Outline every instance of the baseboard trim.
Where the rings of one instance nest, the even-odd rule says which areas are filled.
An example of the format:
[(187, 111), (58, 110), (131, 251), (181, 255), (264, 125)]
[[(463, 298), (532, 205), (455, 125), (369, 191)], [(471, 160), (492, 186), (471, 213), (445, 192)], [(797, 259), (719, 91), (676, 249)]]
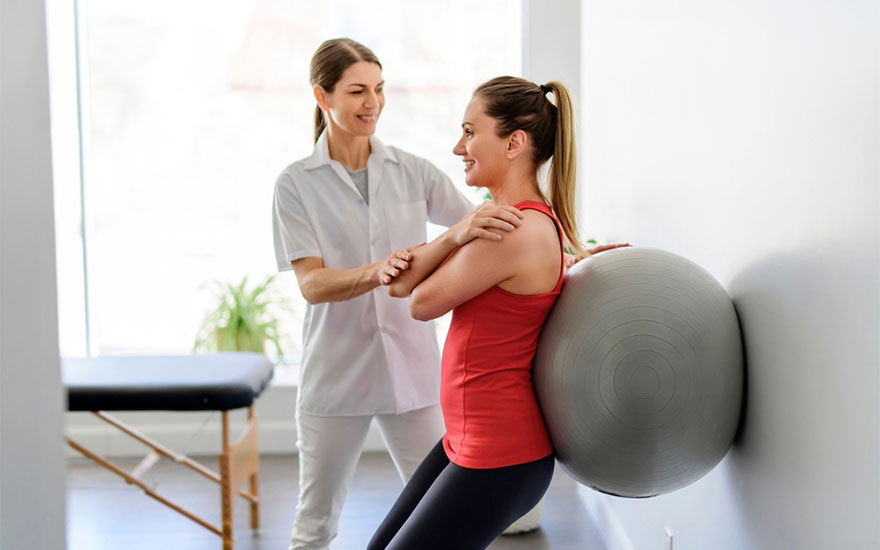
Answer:
[[(207, 456), (218, 455), (221, 451), (221, 429), (218, 418), (216, 426), (203, 426), (199, 424), (184, 422), (171, 424), (167, 422), (154, 425), (132, 425), (137, 429), (173, 451), (190, 456)], [(127, 458), (142, 457), (149, 452), (149, 448), (112, 427), (97, 427), (79, 426), (66, 429), (67, 436), (92, 451), (107, 457)], [(261, 454), (296, 454), (296, 427), (293, 421), (285, 422), (281, 421), (267, 422), (261, 419), (259, 425), (259, 448)], [(384, 442), (375, 426), (371, 426), (363, 451), (368, 452), (387, 451)], [(232, 436), (236, 437), (243, 429), (244, 425), (231, 424), (230, 429)], [(66, 454), (67, 458), (82, 457), (80, 453), (67, 446)]]

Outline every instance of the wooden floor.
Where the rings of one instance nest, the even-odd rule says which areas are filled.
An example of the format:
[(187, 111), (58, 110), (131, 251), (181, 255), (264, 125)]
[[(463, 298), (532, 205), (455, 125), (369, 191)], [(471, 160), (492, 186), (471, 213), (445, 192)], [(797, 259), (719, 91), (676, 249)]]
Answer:
[[(68, 550), (221, 550), (220, 538), (146, 496), (138, 489), (127, 485), (113, 474), (85, 460), (70, 461), (67, 471), (67, 510)], [(258, 535), (251, 534), (245, 500), (238, 500), (235, 516), (236, 550), (286, 550), (294, 516), (297, 491), (297, 457), (284, 455), (274, 455), (261, 458), (262, 526)], [(603, 550), (601, 540), (575, 491), (575, 483), (557, 467), (556, 474), (545, 499), (541, 530), (524, 535), (499, 537), (489, 548), (495, 550)], [(341, 518), (339, 534), (331, 545), (331, 550), (362, 550), (401, 489), (399, 478), (388, 456), (381, 453), (366, 453), (361, 459)], [(171, 463), (159, 463), (147, 476), (147, 483), (158, 483), (157, 492), (180, 502), (213, 523), (219, 523), (219, 490), (216, 485), (191, 471)], [(217, 466), (216, 459), (199, 460), (214, 470)], [(135, 464), (121, 462), (129, 471)]]

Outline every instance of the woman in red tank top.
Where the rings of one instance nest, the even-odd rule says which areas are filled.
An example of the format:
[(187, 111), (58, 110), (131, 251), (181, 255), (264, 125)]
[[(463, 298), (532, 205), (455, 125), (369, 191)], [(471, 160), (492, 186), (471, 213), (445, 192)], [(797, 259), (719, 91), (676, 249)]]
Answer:
[[(409, 297), (412, 317), (423, 321), (454, 311), (442, 358), (441, 402), (447, 433), (421, 465), (368, 545), (368, 549), (425, 549), (464, 550), (485, 548), (498, 534), (538, 502), (550, 484), (554, 463), (551, 444), (533, 391), (531, 369), (540, 330), (561, 289), (564, 272), (563, 241), (581, 251), (574, 215), (575, 157), (572, 104), (567, 88), (555, 81), (541, 86), (520, 78), (499, 77), (478, 87), (464, 114), (461, 137), (453, 152), (464, 160), (467, 185), (488, 188), (493, 199), (433, 241), (399, 255), (407, 263), (389, 290), (392, 296)], [(538, 170), (547, 161), (551, 161), (547, 196), (538, 188)], [(477, 220), (490, 229), (475, 229)], [(499, 220), (499, 206), (507, 213)]]

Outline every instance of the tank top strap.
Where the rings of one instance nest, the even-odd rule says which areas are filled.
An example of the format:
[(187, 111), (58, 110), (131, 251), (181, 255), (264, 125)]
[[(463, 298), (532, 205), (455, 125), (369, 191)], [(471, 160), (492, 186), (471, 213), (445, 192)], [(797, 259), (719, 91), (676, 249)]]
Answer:
[(559, 239), (561, 266), (560, 276), (556, 286), (553, 292), (559, 292), (563, 283), (565, 272), (565, 260), (563, 242), (563, 231), (559, 222), (554, 215), (550, 206), (542, 202), (527, 200), (515, 204), (514, 207), (520, 210), (530, 209), (539, 211), (551, 218), (556, 228)]

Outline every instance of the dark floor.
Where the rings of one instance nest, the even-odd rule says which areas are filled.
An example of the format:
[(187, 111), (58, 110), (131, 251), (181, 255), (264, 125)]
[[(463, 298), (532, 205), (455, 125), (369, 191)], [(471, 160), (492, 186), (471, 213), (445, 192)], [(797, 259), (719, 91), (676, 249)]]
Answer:
[[(67, 508), (68, 550), (220, 550), (222, 545), (219, 537), (148, 497), (113, 474), (89, 462), (79, 459), (70, 462), (67, 471)], [(601, 540), (575, 490), (575, 483), (558, 468), (545, 500), (540, 530), (524, 535), (499, 537), (489, 548), (495, 550), (603, 550)], [(286, 550), (294, 514), (297, 491), (297, 457), (290, 455), (274, 455), (261, 458), (262, 524), (259, 535), (251, 535), (246, 500), (237, 501), (235, 516), (236, 550)], [(401, 484), (389, 457), (381, 453), (369, 453), (362, 456), (341, 517), (339, 534), (331, 546), (332, 550), (361, 550), (401, 490)], [(146, 477), (148, 484), (159, 483), (157, 491), (191, 509), (212, 523), (220, 523), (219, 486), (189, 470), (172, 463), (164, 462), (156, 465)], [(206, 466), (216, 470), (217, 460), (204, 459)], [(120, 462), (130, 471), (136, 461)]]

